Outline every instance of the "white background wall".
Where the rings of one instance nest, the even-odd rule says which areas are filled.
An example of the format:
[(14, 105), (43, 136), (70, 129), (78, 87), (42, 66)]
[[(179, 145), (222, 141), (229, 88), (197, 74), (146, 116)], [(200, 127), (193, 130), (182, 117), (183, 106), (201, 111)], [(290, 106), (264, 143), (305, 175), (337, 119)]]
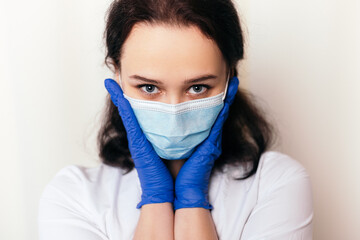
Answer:
[(59, 169), (68, 164), (79, 164), (91, 167), (98, 162), (94, 138), (98, 128), (100, 113), (104, 103), (106, 92), (103, 82), (111, 74), (103, 64), (104, 50), (102, 35), (104, 24), (104, 15), (110, 1), (35, 0), (31, 1), (21, 0), (19, 1), (7, 1), (0, 5), (1, 31), (1, 48), (0, 52), (1, 66), (1, 75), (0, 98), (1, 112), (0, 127), (1, 141), (0, 208), (0, 239), (37, 239), (37, 206), (39, 197), (45, 185)]
[[(260, 101), (276, 121), (280, 130), (282, 142), (278, 149), (300, 161), (308, 170), (312, 178), (315, 206), (315, 226), (314, 239), (325, 240), (347, 240), (360, 239), (360, 154), (357, 150), (360, 143), (360, 93), (360, 49), (359, 1), (311, 0), (298, 1), (274, 0), (241, 0), (236, 1), (247, 30), (247, 59), (241, 64), (241, 84), (257, 95)], [(2, 0), (0, 10), (0, 103), (1, 109), (0, 128), (1, 160), (0, 189), (0, 239), (37, 239), (37, 227), (36, 223), (38, 199), (44, 187), (59, 169), (69, 164), (77, 164), (94, 167), (98, 162), (95, 140), (106, 92), (102, 81), (113, 74), (103, 65), (104, 51), (102, 36), (104, 28), (104, 17), (110, 1), (61, 0), (8, 1)]]
[(308, 170), (312, 179), (315, 205), (314, 231), (314, 240), (351, 240), (360, 239), (360, 155), (359, 150), (360, 140), (360, 1), (314, 0), (293, 1), (279, 0), (251, 0), (246, 15), (249, 34), (248, 68), (247, 83), (250, 90), (262, 98), (271, 110), (273, 116), (277, 119), (282, 139), (280, 150), (299, 160)]

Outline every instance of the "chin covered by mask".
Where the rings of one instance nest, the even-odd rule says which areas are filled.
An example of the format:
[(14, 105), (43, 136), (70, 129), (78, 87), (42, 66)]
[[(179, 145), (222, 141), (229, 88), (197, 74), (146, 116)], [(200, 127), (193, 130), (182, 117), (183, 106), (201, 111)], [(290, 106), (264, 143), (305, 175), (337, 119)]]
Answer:
[(224, 100), (226, 95), (227, 87), (229, 79), (227, 79), (225, 91), (217, 95), (211, 97), (188, 101), (177, 104), (168, 104), (155, 101), (141, 100), (132, 98), (124, 94), (124, 96), (129, 102), (132, 108), (142, 130), (147, 138), (154, 148), (159, 157), (169, 160), (186, 159), (192, 154), (196, 146), (200, 144), (209, 135), (211, 128), (224, 105)]

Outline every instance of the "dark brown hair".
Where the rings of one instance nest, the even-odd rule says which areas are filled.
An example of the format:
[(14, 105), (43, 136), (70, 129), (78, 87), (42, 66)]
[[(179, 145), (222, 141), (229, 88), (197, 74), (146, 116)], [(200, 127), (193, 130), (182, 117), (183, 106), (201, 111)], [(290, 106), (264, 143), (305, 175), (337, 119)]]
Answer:
[[(106, 51), (105, 63), (109, 68), (113, 67), (114, 71), (121, 67), (122, 47), (135, 23), (143, 22), (154, 24), (165, 24), (173, 26), (197, 26), (204, 35), (214, 40), (222, 53), (232, 76), (239, 76), (236, 67), (238, 62), (244, 58), (244, 37), (237, 12), (231, 0), (199, 0), (195, 1), (187, 0), (115, 0), (110, 6), (106, 18), (106, 28), (104, 32), (104, 38), (106, 42)], [(265, 117), (265, 111), (258, 106), (253, 95), (240, 87), (230, 110), (228, 119), (224, 122), (222, 141), (222, 153), (215, 163), (212, 173), (216, 170), (223, 170), (224, 165), (230, 165), (234, 167), (242, 167), (246, 163), (250, 163), (250, 168), (242, 178), (236, 180), (246, 179), (256, 173), (261, 154), (269, 149), (274, 139), (274, 129)], [(98, 141), (99, 155), (104, 164), (122, 168), (129, 172), (135, 167), (130, 154), (126, 132), (117, 108), (112, 102), (108, 94), (102, 126), (98, 134)]]

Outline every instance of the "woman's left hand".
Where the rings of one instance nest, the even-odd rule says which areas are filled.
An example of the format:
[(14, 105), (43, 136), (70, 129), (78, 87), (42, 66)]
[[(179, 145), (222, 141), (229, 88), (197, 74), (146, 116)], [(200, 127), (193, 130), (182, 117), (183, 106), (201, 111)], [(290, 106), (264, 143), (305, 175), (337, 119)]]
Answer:
[(226, 98), (225, 97), (224, 106), (218, 116), (212, 128), (208, 137), (198, 146), (194, 152), (184, 164), (177, 175), (175, 183), (175, 191), (174, 210), (181, 208), (188, 208), (201, 207), (207, 209), (213, 209), (213, 206), (209, 203), (208, 196), (208, 188), (210, 175), (215, 161), (220, 155), (222, 151), (221, 147), (222, 129), (224, 121), (227, 119), (230, 106), (234, 100), (238, 88), (239, 82), (238, 78), (235, 76), (229, 81), (229, 85)]

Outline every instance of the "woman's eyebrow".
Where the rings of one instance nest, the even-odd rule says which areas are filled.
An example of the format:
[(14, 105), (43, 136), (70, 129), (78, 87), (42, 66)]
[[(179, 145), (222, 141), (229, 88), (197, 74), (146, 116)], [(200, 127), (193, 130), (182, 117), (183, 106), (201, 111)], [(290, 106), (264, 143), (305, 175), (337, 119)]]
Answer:
[(139, 80), (150, 83), (159, 84), (163, 84), (161, 81), (149, 79), (138, 75), (132, 75), (128, 77)]
[(216, 79), (218, 77), (215, 75), (211, 74), (208, 74), (198, 77), (190, 79), (184, 81), (185, 84), (192, 83), (200, 82), (206, 80), (212, 79)]
[[(211, 74), (207, 74), (202, 76), (193, 78), (192, 79), (188, 79), (184, 81), (185, 84), (194, 83), (206, 80), (212, 79), (216, 79), (218, 77), (215, 75)], [(159, 84), (164, 84), (161, 81), (157, 80), (149, 79), (142, 76), (136, 75), (132, 75), (128, 77), (139, 80), (150, 83)]]

